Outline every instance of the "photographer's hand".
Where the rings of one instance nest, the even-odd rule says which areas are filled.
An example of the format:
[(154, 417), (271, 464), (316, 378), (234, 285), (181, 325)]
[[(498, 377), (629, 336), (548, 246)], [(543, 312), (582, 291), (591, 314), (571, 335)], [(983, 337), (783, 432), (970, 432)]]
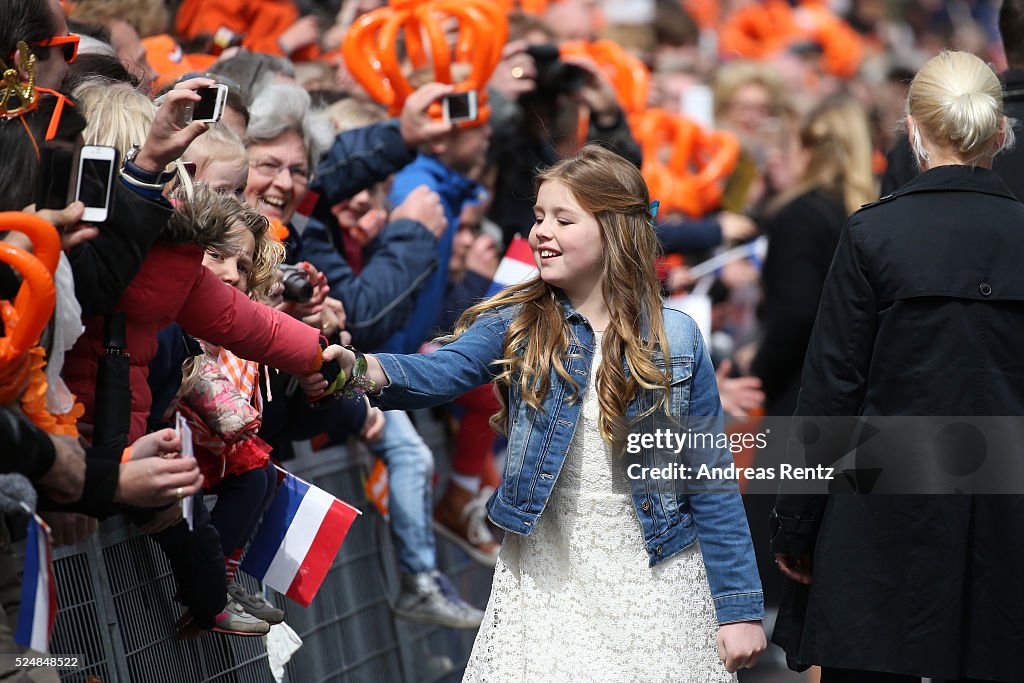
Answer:
[(577, 92), (576, 97), (590, 109), (595, 124), (600, 128), (610, 128), (614, 126), (621, 116), (621, 112), (616, 91), (608, 78), (596, 63), (589, 57), (581, 55), (564, 56), (563, 61), (587, 71), (590, 75), (583, 87)]
[(400, 115), (399, 124), (402, 137), (405, 142), (411, 149), (431, 141), (453, 130), (454, 124), (434, 120), (428, 113), (429, 106), (444, 96), (454, 92), (454, 86), (440, 83), (429, 83), (414, 91), (406, 100)]
[(152, 173), (163, 172), (168, 165), (179, 158), (194, 140), (208, 129), (208, 124), (200, 122), (192, 122), (185, 126), (181, 125), (186, 105), (190, 102), (198, 102), (202, 99), (195, 91), (200, 88), (214, 86), (216, 81), (206, 78), (194, 78), (181, 82), (165, 95), (164, 101), (158, 109), (146, 140), (133, 162), (144, 171)]
[(526, 51), (529, 44), (526, 40), (516, 40), (505, 45), (502, 55), (502, 60), (497, 66), (489, 82), (488, 86), (508, 100), (515, 101), (520, 95), (534, 91), (537, 86), (536, 82), (537, 72), (536, 65), (533, 59)]

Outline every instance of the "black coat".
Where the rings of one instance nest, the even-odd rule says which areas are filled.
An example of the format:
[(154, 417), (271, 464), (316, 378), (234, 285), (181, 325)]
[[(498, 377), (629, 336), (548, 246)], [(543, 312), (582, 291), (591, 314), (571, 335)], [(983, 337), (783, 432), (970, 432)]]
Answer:
[[(814, 416), (901, 415), (1024, 415), (1024, 216), (1024, 207), (991, 170), (946, 165), (922, 173), (892, 195), (853, 214), (844, 231), (827, 279), (805, 362), (797, 414)], [(780, 495), (776, 503), (777, 526), (772, 550), (794, 555), (813, 548), (813, 584), (808, 588), (789, 582), (773, 640), (785, 648), (793, 669), (813, 664), (951, 679), (966, 677), (1004, 681), (1021, 680), (1019, 656), (1024, 644), (1024, 496), (874, 496), (858, 495), (808, 496)]]
[(791, 416), (795, 408), (805, 353), (819, 305), (821, 293), (847, 214), (842, 197), (821, 189), (799, 195), (770, 216), (764, 227), (769, 243), (762, 279), (764, 302), (762, 314), (763, 337), (753, 368), (753, 374), (761, 378), (766, 396), (765, 411), (768, 416)]

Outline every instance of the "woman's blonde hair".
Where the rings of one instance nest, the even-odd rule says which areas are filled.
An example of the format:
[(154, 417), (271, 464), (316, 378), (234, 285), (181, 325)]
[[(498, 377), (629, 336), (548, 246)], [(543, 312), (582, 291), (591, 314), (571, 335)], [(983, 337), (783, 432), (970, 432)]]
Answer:
[(155, 118), (156, 108), (148, 96), (126, 84), (115, 83), (103, 78), (93, 78), (85, 81), (73, 90), (72, 98), (85, 116), (88, 123), (83, 134), (85, 144), (115, 147), (123, 158), (134, 145), (143, 145)]
[(826, 99), (806, 116), (799, 132), (799, 143), (808, 156), (807, 165), (799, 182), (773, 202), (773, 207), (783, 206), (797, 196), (814, 189), (824, 189), (842, 197), (847, 213), (852, 213), (865, 204), (877, 199), (872, 163), (872, 143), (868, 117), (862, 105), (847, 95), (837, 95)]
[[(1014, 139), (1012, 128), (1004, 115), (1001, 85), (993, 69), (979, 58), (969, 53), (956, 51), (944, 51), (925, 63), (911, 82), (906, 102), (906, 113), (913, 118), (915, 124), (911, 144), (919, 161), (926, 161), (929, 155), (922, 142), (922, 135), (934, 146), (970, 166), (1012, 146)], [(1005, 133), (1000, 144), (999, 132)]]
[(214, 161), (235, 161), (241, 169), (248, 168), (248, 155), (244, 142), (231, 128), (224, 124), (218, 122), (210, 124), (208, 130), (197, 138), (190, 144), (181, 157), (183, 161), (196, 163), (196, 175), (201, 175)]
[(176, 209), (169, 223), (171, 231), (185, 235), (196, 235), (195, 241), (205, 249), (212, 248), (226, 255), (235, 255), (240, 252), (241, 242), (236, 235), (239, 228), (247, 229), (253, 236), (255, 245), (252, 270), (248, 277), (247, 292), (251, 298), (259, 300), (268, 296), (274, 282), (276, 270), (284, 256), (284, 245), (268, 236), (269, 221), (257, 211), (232, 194), (214, 190), (200, 184), (196, 185), (191, 196), (187, 198), (183, 190), (176, 195)]
[[(537, 187), (546, 182), (561, 182), (581, 208), (594, 216), (600, 227), (602, 247), (603, 296), (610, 318), (602, 340), (603, 362), (596, 374), (596, 387), (600, 408), (599, 429), (603, 438), (612, 443), (621, 443), (626, 435), (625, 409), (641, 388), (658, 391), (658, 397), (647, 415), (662, 407), (667, 412), (671, 378), (654, 363), (651, 352), (660, 347), (667, 354), (668, 345), (662, 318), (660, 285), (653, 264), (660, 248), (653, 226), (648, 189), (637, 168), (613, 152), (595, 144), (588, 144), (574, 157), (560, 161), (537, 174)], [(537, 276), (465, 311), (449, 341), (458, 338), (477, 318), (508, 306), (520, 306), (506, 333), (502, 357), (494, 362), (500, 370), (495, 383), (504, 390), (515, 383), (527, 405), (539, 411), (550, 388), (550, 367), (579, 394), (579, 385), (561, 363), (568, 355), (571, 334), (559, 296), (559, 290)], [(507, 425), (507, 404), (491, 421), (503, 431)], [(646, 338), (641, 337), (644, 320), (648, 325)], [(622, 362), (623, 357), (630, 373), (627, 377)]]

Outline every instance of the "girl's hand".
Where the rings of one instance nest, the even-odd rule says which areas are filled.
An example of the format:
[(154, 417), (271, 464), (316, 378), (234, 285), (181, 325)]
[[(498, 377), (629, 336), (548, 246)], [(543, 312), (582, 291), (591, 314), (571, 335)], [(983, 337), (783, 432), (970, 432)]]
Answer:
[(178, 457), (181, 447), (181, 437), (173, 428), (166, 428), (159, 431), (150, 433), (139, 438), (132, 445), (132, 460), (140, 460), (146, 458), (158, 456), (167, 457)]
[[(330, 345), (322, 352), (324, 364), (333, 360), (338, 360), (341, 368), (347, 377), (351, 377), (351, 374), (355, 359), (355, 353), (337, 345)], [(298, 384), (303, 391), (311, 400), (322, 396), (328, 385), (322, 374), (317, 372), (312, 374), (297, 377)]]
[(811, 585), (813, 577), (811, 567), (812, 561), (812, 557), (810, 553), (797, 557), (787, 555), (780, 553), (775, 553), (776, 564), (782, 573), (789, 578), (805, 585)]
[(360, 436), (365, 442), (374, 442), (380, 439), (383, 434), (385, 423), (385, 419), (383, 413), (379, 408), (371, 407), (368, 411), (366, 420)]
[(767, 646), (766, 638), (763, 627), (760, 621), (749, 621), (722, 625), (719, 629), (717, 640), (717, 646), (719, 657), (724, 664), (728, 672), (733, 673), (742, 668), (752, 668)]

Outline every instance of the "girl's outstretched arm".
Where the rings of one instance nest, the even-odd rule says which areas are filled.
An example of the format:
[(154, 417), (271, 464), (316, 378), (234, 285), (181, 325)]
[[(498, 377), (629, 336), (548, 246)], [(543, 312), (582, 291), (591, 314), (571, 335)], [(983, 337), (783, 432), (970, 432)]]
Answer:
[[(383, 408), (408, 410), (443, 404), (478, 386), (491, 382), (497, 371), (492, 362), (502, 356), (509, 316), (499, 313), (481, 316), (459, 339), (429, 354), (383, 354), (367, 355), (367, 376), (374, 381), (377, 390), (372, 395), (373, 402)], [(324, 363), (337, 359), (346, 375), (350, 377), (355, 357), (353, 352), (342, 347), (332, 346), (324, 351)], [(299, 378), (300, 385), (307, 394), (313, 396), (326, 389), (327, 383), (319, 372)]]

